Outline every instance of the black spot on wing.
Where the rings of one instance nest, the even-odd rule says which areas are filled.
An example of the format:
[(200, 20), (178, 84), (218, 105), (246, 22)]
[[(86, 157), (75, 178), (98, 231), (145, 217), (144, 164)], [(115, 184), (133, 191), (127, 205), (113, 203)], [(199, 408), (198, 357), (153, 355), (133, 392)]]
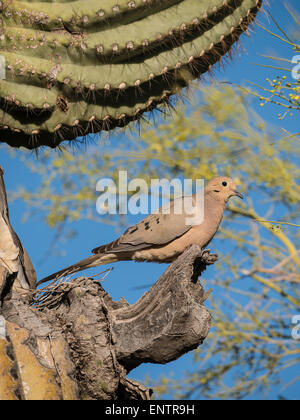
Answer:
[(132, 227), (134, 228), (130, 228), (124, 233), (129, 233), (127, 234), (131, 235), (137, 231), (138, 231), (139, 228), (137, 227)]

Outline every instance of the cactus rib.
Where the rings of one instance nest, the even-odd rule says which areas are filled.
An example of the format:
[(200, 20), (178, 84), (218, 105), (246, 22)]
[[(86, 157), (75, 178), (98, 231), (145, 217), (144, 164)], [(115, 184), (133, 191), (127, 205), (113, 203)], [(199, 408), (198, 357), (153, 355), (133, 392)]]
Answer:
[[(6, 59), (6, 80), (1, 81), (0, 110), (0, 132), (3, 140), (14, 146), (24, 145), (32, 149), (43, 145), (55, 147), (63, 140), (72, 140), (81, 135), (126, 125), (131, 121), (139, 119), (143, 113), (154, 109), (160, 104), (168, 103), (169, 98), (207, 71), (227, 53), (255, 18), (261, 6), (262, 0), (217, 0), (213, 2), (206, 0), (183, 0), (169, 2), (169, 7), (152, 13), (148, 10), (147, 16), (134, 23), (78, 35), (71, 34), (66, 30), (58, 32), (36, 30), (12, 25), (4, 28), (0, 46), (1, 54)], [(52, 2), (39, 3), (28, 1), (27, 6), (35, 10), (36, 5), (53, 6)], [(127, 51), (129, 41), (134, 38), (134, 46)], [(55, 4), (63, 7), (72, 3), (66, 1)], [(128, 2), (118, 1), (119, 8), (127, 6)], [(12, 1), (12, 7), (18, 7), (24, 3)], [(119, 45), (115, 52), (111, 51), (114, 43)], [(98, 52), (99, 40), (104, 49)], [(106, 0), (104, 4), (116, 4), (110, 0)], [(164, 2), (154, 1), (157, 7)], [(141, 0), (135, 5), (143, 6)], [(183, 18), (184, 5), (187, 9)], [(143, 46), (146, 35), (148, 42)], [(150, 2), (145, 2), (151, 10)]]

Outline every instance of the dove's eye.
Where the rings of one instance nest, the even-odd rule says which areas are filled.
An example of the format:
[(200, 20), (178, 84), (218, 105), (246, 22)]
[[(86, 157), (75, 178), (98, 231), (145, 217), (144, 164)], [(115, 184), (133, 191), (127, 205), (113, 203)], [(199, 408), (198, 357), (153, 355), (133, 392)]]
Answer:
[(225, 181), (223, 181), (222, 184), (225, 188), (227, 186), (227, 182)]

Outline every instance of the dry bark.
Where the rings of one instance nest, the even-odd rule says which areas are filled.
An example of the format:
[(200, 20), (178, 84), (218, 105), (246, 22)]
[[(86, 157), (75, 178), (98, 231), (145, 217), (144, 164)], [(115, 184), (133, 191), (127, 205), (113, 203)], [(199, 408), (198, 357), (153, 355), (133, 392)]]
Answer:
[[(214, 263), (217, 257), (206, 251), (202, 252), (198, 246), (192, 246), (169, 267), (148, 292), (144, 293), (134, 305), (129, 305), (124, 299), (115, 303), (96, 280), (82, 277), (54, 284), (36, 293), (31, 275), (28, 289), (23, 290), (20, 284), (14, 289), (14, 280), (18, 278), (18, 273), (10, 276), (0, 259), (0, 289), (2, 293), (0, 312), (0, 362), (2, 373), (0, 377), (0, 399), (75, 399), (137, 400), (150, 398), (151, 390), (127, 378), (126, 374), (140, 364), (148, 362), (164, 364), (176, 359), (185, 353), (198, 347), (206, 337), (209, 331), (211, 319), (210, 315), (203, 305), (206, 297), (198, 278), (207, 265)], [(12, 237), (19, 246), (20, 260), (27, 273), (34, 268), (28, 263), (29, 258), (17, 236), (12, 233)], [(4, 182), (0, 185), (1, 215), (8, 214)], [(6, 220), (13, 232), (7, 215)]]

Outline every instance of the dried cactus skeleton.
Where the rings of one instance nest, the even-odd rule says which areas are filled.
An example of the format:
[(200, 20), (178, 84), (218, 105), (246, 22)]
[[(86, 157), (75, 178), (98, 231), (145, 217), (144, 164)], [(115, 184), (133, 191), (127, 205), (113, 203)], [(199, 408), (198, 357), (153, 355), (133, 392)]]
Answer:
[(55, 147), (65, 140), (72, 140), (80, 136), (127, 125), (131, 121), (138, 120), (145, 112), (153, 110), (161, 104), (166, 104), (171, 96), (178, 93), (192, 81), (206, 72), (225, 55), (253, 21), (262, 4), (262, 0), (108, 0), (48, 1), (38, 2), (34, 0), (26, 1), (8, 0), (0, 3), (0, 49), (2, 58), (5, 62), (6, 78), (0, 82), (0, 135), (2, 141), (16, 147), (36, 148), (43, 145)]

